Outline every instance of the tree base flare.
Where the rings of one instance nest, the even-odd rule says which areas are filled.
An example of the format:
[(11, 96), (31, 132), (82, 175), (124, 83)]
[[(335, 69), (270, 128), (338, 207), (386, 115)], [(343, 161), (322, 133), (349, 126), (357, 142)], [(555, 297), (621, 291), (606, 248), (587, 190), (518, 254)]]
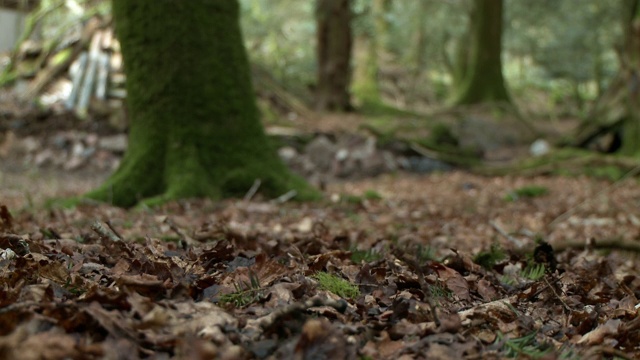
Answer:
[(132, 168), (124, 167), (116, 173), (99, 188), (85, 195), (84, 197), (117, 206), (126, 207), (131, 207), (138, 204), (145, 206), (156, 206), (175, 199), (202, 197), (210, 198), (215, 200), (230, 197), (243, 197), (257, 179), (261, 179), (261, 186), (257, 191), (266, 197), (273, 198), (277, 197), (292, 190), (296, 191), (295, 199), (303, 201), (321, 199), (321, 194), (303, 179), (288, 172), (287, 168), (279, 169), (265, 169), (261, 166), (249, 167), (251, 166), (216, 175), (203, 171), (198, 174), (191, 173), (183, 175), (165, 176), (160, 172), (156, 172), (155, 178), (150, 177), (148, 173)]

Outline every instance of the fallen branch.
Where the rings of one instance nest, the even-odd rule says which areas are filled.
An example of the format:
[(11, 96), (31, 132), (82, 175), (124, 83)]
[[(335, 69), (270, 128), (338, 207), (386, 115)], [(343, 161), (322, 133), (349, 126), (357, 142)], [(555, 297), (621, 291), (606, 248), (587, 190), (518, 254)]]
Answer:
[(16, 42), (8, 63), (3, 72), (2, 75), (8, 74), (16, 68), (16, 64), (18, 60), (18, 56), (20, 53), (20, 48), (25, 41), (29, 39), (34, 32), (40, 22), (51, 13), (64, 6), (64, 2), (59, 2), (47, 8), (41, 7), (27, 17), (25, 24), (24, 29), (19, 38)]
[(571, 249), (583, 249), (606, 250), (611, 250), (626, 251), (640, 254), (640, 242), (633, 242), (620, 239), (607, 239), (598, 241), (590, 240), (587, 242), (573, 242), (571, 241), (554, 244), (554, 251), (559, 252)]

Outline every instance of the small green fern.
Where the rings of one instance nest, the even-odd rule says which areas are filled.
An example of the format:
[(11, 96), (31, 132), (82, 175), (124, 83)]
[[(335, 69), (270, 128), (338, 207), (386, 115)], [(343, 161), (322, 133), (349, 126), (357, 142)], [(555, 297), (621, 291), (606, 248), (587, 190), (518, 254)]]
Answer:
[(234, 285), (235, 291), (231, 293), (221, 295), (218, 302), (222, 305), (231, 305), (236, 308), (243, 308), (261, 299), (263, 295), (258, 276), (254, 272), (250, 271), (249, 276), (249, 282), (236, 282)]
[(501, 348), (506, 357), (516, 358), (525, 357), (536, 359), (543, 357), (553, 350), (551, 345), (544, 343), (541, 344), (536, 341), (537, 332), (534, 331), (522, 337), (518, 338), (506, 339), (503, 333), (498, 332), (496, 340), (496, 344), (501, 344)]

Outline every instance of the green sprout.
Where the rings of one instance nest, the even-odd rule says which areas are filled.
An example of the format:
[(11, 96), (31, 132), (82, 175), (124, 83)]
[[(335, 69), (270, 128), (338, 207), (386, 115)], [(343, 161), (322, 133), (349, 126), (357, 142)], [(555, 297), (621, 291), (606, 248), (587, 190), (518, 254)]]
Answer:
[(342, 197), (343, 201), (349, 204), (360, 204), (363, 200), (364, 199), (360, 196), (354, 195), (345, 195), (343, 196)]
[(379, 260), (382, 258), (382, 254), (375, 249), (361, 250), (355, 249), (351, 249), (351, 259), (353, 263), (358, 264), (363, 261), (367, 263)]
[(382, 198), (382, 196), (376, 191), (371, 189), (366, 191), (365, 192), (363, 195), (364, 199), (372, 201), (375, 200), (381, 200)]
[(496, 264), (503, 260), (507, 257), (506, 254), (499, 244), (491, 244), (490, 250), (486, 252), (481, 252), (475, 256), (474, 261), (475, 263), (480, 265), (484, 268), (489, 270), (493, 268)]
[(435, 281), (437, 282), (429, 287), (430, 292), (437, 304), (439, 304), (439, 300), (442, 299), (451, 299), (453, 296), (453, 292), (447, 288), (443, 281)]
[(525, 267), (526, 268), (522, 270), (521, 275), (523, 277), (531, 280), (536, 281), (540, 279), (545, 275), (546, 269), (544, 265), (544, 264), (535, 263), (531, 263)]
[(531, 185), (533, 186), (526, 186), (510, 191), (504, 198), (505, 201), (514, 202), (521, 198), (532, 198), (539, 197), (545, 195), (549, 192), (548, 188), (543, 186)]
[(436, 258), (434, 249), (430, 246), (425, 246), (421, 244), (418, 244), (416, 250), (416, 257), (419, 263), (422, 264), (426, 263), (428, 261), (437, 260)]
[(505, 353), (505, 357), (518, 358), (523, 356), (536, 359), (543, 357), (553, 350), (553, 349), (550, 345), (545, 343), (541, 344), (536, 341), (537, 332), (534, 331), (520, 338), (506, 339), (502, 333), (498, 332), (495, 344), (501, 344), (501, 348)]
[(361, 204), (366, 200), (370, 201), (381, 200), (382, 196), (378, 192), (374, 190), (366, 190), (361, 196), (355, 195), (344, 195), (341, 197), (343, 201), (349, 204)]
[(249, 282), (242, 281), (234, 283), (235, 292), (221, 295), (218, 302), (222, 305), (231, 305), (236, 308), (243, 308), (261, 299), (263, 295), (258, 277), (254, 272), (250, 271), (249, 276)]

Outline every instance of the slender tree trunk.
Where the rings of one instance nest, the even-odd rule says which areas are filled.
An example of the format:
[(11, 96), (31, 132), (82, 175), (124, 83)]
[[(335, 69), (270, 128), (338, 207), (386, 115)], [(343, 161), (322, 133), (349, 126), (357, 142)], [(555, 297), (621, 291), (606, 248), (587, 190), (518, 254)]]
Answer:
[(250, 188), (256, 179), (262, 179), (261, 190), (270, 195), (279, 195), (293, 188), (305, 195), (314, 193), (303, 180), (290, 174), (270, 147), (260, 122), (250, 78), (250, 71), (238, 21), (239, 7), (237, 1), (201, 0), (197, 1), (113, 0), (113, 11), (117, 33), (125, 60), (127, 99), (130, 121), (129, 147), (120, 167), (102, 186), (86, 196), (121, 206), (131, 206), (144, 199), (152, 203), (178, 198), (203, 196), (215, 198), (242, 195)]
[(316, 99), (316, 108), (321, 111), (345, 111), (352, 110), (352, 107), (349, 90), (351, 79), (352, 34), (351, 25), (352, 13), (350, 0), (316, 0), (318, 77)]
[(460, 83), (457, 84), (457, 88), (452, 102), (457, 105), (489, 102), (511, 102), (510, 98), (506, 89), (502, 71), (501, 53), (502, 45), (503, 0), (474, 0), (474, 8), (471, 13), (470, 24), (470, 38), (468, 63), (462, 74)]
[(429, 18), (429, 3), (425, 1), (419, 1), (416, 5), (416, 10), (414, 16), (417, 20), (414, 35), (411, 41), (412, 47), (410, 56), (412, 65), (411, 74), (411, 88), (408, 94), (407, 104), (414, 104), (420, 97), (421, 90), (426, 86), (424, 84), (426, 80), (424, 76), (429, 65), (426, 56), (427, 46), (429, 39), (429, 35), (425, 26), (424, 19)]
[(355, 97), (363, 104), (378, 104), (382, 102), (379, 85), (379, 66), (380, 54), (383, 50), (384, 40), (388, 31), (388, 25), (385, 16), (389, 9), (390, 4), (390, 0), (373, 0), (371, 6), (371, 11), (373, 19), (373, 25), (372, 30), (366, 30), (356, 38), (355, 64), (355, 68), (353, 84), (353, 92)]

